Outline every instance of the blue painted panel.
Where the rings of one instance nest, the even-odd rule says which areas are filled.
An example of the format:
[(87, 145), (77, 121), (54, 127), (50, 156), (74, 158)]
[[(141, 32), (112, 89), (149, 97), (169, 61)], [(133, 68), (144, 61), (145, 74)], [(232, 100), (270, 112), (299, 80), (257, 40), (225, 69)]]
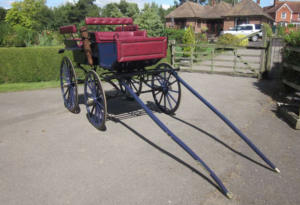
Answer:
[(117, 48), (116, 43), (112, 42), (108, 43), (100, 43), (98, 44), (99, 56), (99, 66), (103, 68), (110, 69), (117, 60)]

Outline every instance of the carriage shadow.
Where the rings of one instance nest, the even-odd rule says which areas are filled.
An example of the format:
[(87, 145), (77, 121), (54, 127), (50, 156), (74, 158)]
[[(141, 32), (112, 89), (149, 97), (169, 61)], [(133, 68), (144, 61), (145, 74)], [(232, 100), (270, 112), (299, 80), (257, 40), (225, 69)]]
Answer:
[[(135, 130), (130, 127), (122, 121), (128, 119), (134, 118), (142, 116), (147, 115), (147, 114), (140, 106), (135, 100), (130, 100), (125, 97), (121, 95), (120, 97), (114, 98), (107, 101), (108, 106), (107, 107), (108, 116), (107, 121), (112, 121), (116, 123), (119, 123), (131, 130), (134, 134), (138, 135)], [(249, 157), (234, 149), (224, 142), (213, 135), (195, 125), (176, 117), (175, 113), (170, 115), (170, 117), (183, 123), (204, 134), (236, 154), (246, 159), (251, 162), (271, 171), (273, 171), (272, 169), (256, 161)], [(156, 106), (155, 102), (147, 101), (146, 106), (154, 113), (162, 113), (160, 109)], [(84, 98), (83, 94), (78, 96), (79, 104), (84, 104)], [(146, 141), (147, 139), (142, 136), (138, 136), (145, 141), (153, 146), (151, 141)], [(121, 102), (126, 100), (126, 103)]]

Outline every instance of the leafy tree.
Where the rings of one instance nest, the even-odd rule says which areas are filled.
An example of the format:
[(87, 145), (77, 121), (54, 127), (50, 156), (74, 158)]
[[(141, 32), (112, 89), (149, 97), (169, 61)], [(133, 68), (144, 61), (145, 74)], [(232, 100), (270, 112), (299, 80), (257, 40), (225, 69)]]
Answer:
[(144, 9), (143, 9), (141, 14), (135, 19), (134, 23), (139, 25), (142, 29), (144, 29), (148, 31), (148, 35), (153, 37), (154, 36), (158, 36), (162, 33), (163, 29), (164, 28), (159, 15), (157, 13), (155, 9), (148, 4), (144, 4)]
[(7, 11), (6, 9), (0, 6), (0, 22), (4, 20), (5, 20), (5, 18)]
[(129, 3), (129, 4), (126, 10), (125, 16), (130, 17), (132, 17), (134, 19), (139, 15), (140, 11), (137, 4), (135, 3)]
[(29, 29), (35, 28), (39, 19), (38, 18), (39, 14), (42, 13), (43, 9), (46, 5), (46, 0), (24, 0), (24, 1), (17, 2), (19, 1), (14, 2), (11, 4), (12, 8), (8, 11), (5, 18), (12, 26), (19, 25), (23, 26), (26, 28), (31, 28)]
[[(54, 15), (53, 22), (53, 28), (56, 29), (57, 29), (62, 26), (68, 25), (72, 24), (71, 23), (69, 19), (69, 13), (71, 9), (71, 8), (67, 7), (69, 6), (65, 4), (58, 7), (54, 7), (53, 12), (53, 17)], [(66, 3), (69, 4), (71, 3)]]

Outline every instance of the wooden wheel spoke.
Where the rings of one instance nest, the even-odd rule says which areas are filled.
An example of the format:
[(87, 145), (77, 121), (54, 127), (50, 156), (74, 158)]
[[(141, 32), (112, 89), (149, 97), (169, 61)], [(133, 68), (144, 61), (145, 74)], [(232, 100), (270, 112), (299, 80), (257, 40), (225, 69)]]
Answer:
[(169, 92), (168, 93), (168, 94), (172, 100), (176, 103), (177, 103), (177, 102)]
[(179, 91), (172, 90), (168, 90), (172, 92), (179, 93)]
[(69, 91), (69, 89), (68, 87), (63, 96), (65, 97)]
[(160, 105), (163, 97), (164, 95), (164, 93), (162, 93), (161, 97), (158, 104)]
[(172, 109), (173, 109), (168, 95), (166, 95), (169, 105), (172, 111)]
[(97, 102), (97, 105), (103, 110), (104, 109), (103, 105), (99, 102)]
[(163, 91), (159, 91), (156, 93), (154, 93), (155, 96)]
[(166, 95), (164, 93), (164, 105), (165, 109), (167, 109), (166, 104)]
[(132, 83), (131, 83), (134, 88), (136, 91), (137, 93), (138, 91), (138, 90), (134, 84)]
[(168, 85), (170, 85), (175, 84), (173, 83), (177, 82), (177, 80), (176, 78), (174, 82), (173, 80), (173, 82)]

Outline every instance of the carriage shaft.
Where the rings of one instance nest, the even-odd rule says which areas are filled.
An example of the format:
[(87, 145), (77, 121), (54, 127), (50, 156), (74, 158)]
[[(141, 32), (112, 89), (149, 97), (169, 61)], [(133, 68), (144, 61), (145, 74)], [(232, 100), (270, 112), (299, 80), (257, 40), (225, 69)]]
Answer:
[(172, 71), (177, 80), (182, 84), (199, 99), (208, 107), (225, 122), (234, 132), (238, 135), (255, 151), (267, 164), (273, 168), (275, 172), (279, 173), (280, 172), (278, 168), (260, 151), (242, 132), (231, 122), (220, 112), (214, 107), (205, 99), (191, 87), (181, 78), (180, 78), (176, 72)]
[(205, 171), (207, 171), (223, 191), (228, 198), (231, 198), (231, 196), (226, 188), (221, 181), (215, 174), (200, 158), (182, 141), (161, 122), (151, 111), (142, 101), (129, 86), (125, 83), (124, 79), (121, 79), (121, 82), (131, 95), (145, 111), (156, 124), (169, 136), (180, 146), (189, 154), (203, 167)]

